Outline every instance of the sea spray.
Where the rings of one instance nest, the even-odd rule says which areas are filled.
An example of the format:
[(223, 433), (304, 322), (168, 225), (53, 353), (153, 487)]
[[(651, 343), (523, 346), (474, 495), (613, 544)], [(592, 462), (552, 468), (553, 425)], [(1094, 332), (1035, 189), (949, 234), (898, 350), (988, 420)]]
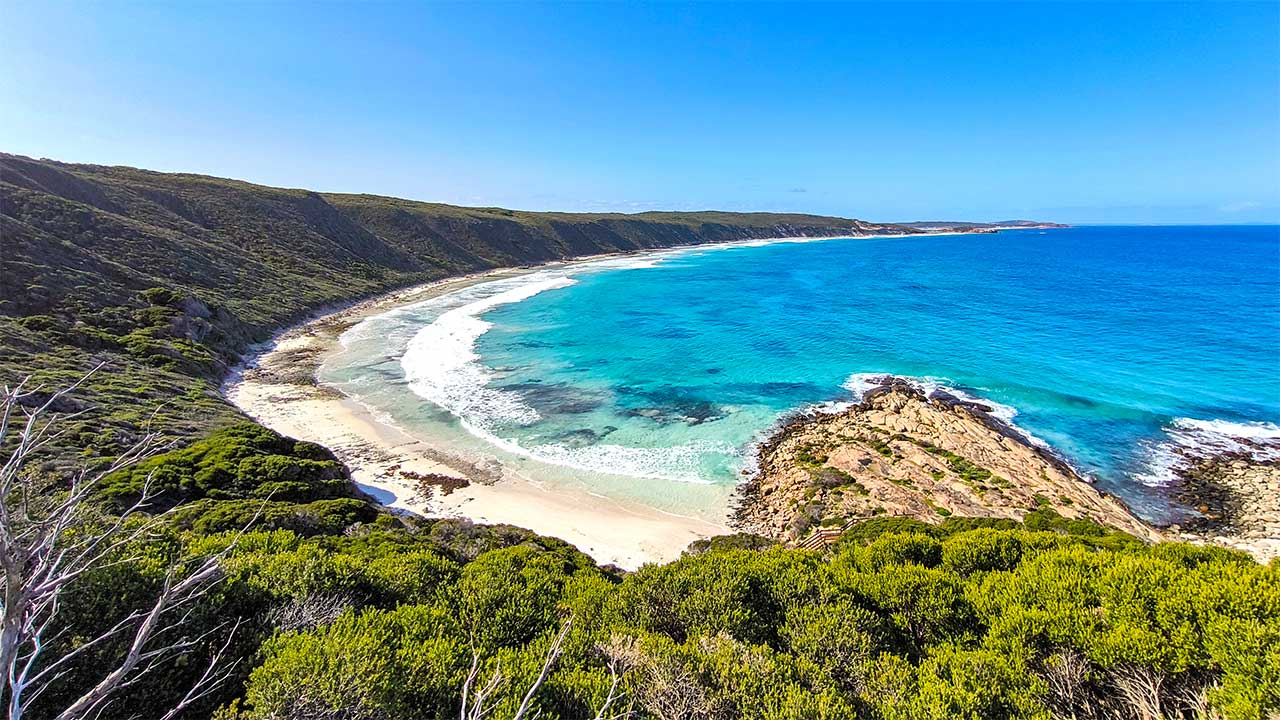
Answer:
[(1190, 458), (1220, 455), (1241, 455), (1258, 462), (1280, 461), (1280, 426), (1269, 422), (1233, 422), (1222, 420), (1202, 420), (1190, 418), (1176, 418), (1165, 427), (1166, 438), (1161, 441), (1148, 440), (1144, 443), (1148, 456), (1145, 469), (1135, 474), (1135, 478), (1144, 484), (1153, 487), (1165, 487), (1176, 481)]
[(571, 286), (575, 281), (571, 278), (530, 276), (506, 289), (445, 312), (417, 333), (409, 343), (401, 362), (409, 386), (418, 395), (439, 405), (481, 432), (489, 433), (499, 423), (531, 424), (539, 419), (537, 411), (522, 402), (518, 394), (494, 389), (490, 385), (492, 371), (479, 363), (480, 357), (475, 351), (475, 343), (492, 325), (478, 316), (503, 304), (519, 302), (545, 291)]

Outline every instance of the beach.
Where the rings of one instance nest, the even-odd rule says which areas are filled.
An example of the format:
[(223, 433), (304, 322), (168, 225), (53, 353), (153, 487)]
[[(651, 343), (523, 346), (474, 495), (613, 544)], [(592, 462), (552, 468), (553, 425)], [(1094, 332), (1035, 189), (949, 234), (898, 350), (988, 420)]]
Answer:
[[(808, 243), (829, 237), (783, 237), (722, 242), (629, 253), (610, 253), (519, 268), (501, 268), (409, 287), (352, 304), (322, 309), (309, 320), (280, 331), (270, 341), (252, 349), (241, 367), (232, 372), (222, 387), (223, 394), (249, 417), (280, 434), (326, 446), (349, 468), (353, 482), (383, 507), (427, 517), (465, 518), (478, 523), (515, 525), (570, 542), (601, 564), (613, 564), (626, 569), (674, 560), (695, 540), (735, 532), (727, 523), (732, 488), (724, 488), (719, 518), (669, 512), (643, 503), (536, 480), (491, 457), (480, 461), (460, 455), (450, 439), (437, 437), (423, 427), (403, 428), (316, 377), (325, 360), (342, 349), (340, 335), (365, 319), (476, 285), (564, 267), (617, 260), (630, 262), (645, 255), (780, 243)], [(434, 486), (424, 492), (421, 476), (465, 479), (464, 488)], [(915, 237), (957, 234), (937, 231), (918, 233)]]
[[(499, 270), (406, 289), (328, 313), (283, 332), (257, 350), (224, 386), (224, 395), (249, 416), (280, 434), (324, 445), (349, 467), (352, 481), (386, 508), (433, 517), (467, 518), (478, 523), (515, 525), (570, 542), (599, 562), (629, 569), (675, 559), (694, 540), (732, 532), (726, 525), (564, 488), (548, 488), (504, 466), (477, 466), (452, 454), (448, 445), (417, 431), (413, 433), (375, 417), (368, 408), (315, 380), (316, 371), (327, 355), (340, 347), (339, 335), (361, 319), (482, 282), (520, 274), (522, 270)], [(446, 493), (438, 487), (424, 494), (416, 478), (437, 475), (465, 478), (470, 484)]]
[[(978, 235), (962, 244), (939, 244), (936, 233), (852, 243), (754, 240), (498, 270), (418, 286), (333, 311), (284, 332), (254, 355), (226, 386), (227, 397), (249, 415), (278, 432), (327, 446), (352, 469), (353, 479), (380, 504), (402, 511), (516, 525), (571, 542), (601, 562), (629, 568), (676, 558), (693, 540), (731, 532), (728, 512), (756, 448), (789, 412), (855, 399), (859, 377), (890, 374), (969, 393), (1073, 461), (1080, 476), (1158, 527), (1197, 527), (1223, 545), (1252, 511), (1212, 529), (1195, 524), (1209, 502), (1185, 502), (1156, 468), (1169, 453), (1180, 423), (1210, 423), (1214, 442), (1245, 432), (1275, 433), (1251, 405), (1269, 381), (1240, 366), (1217, 366), (1218, 382), (1204, 383), (1203, 367), (1212, 367), (1220, 343), (1267, 330), (1213, 321), (1224, 339), (1161, 356), (1181, 318), (1205, 310), (1193, 298), (1143, 296), (1122, 306), (1145, 323), (1113, 325), (1085, 295), (1076, 302), (1095, 338), (1107, 338), (1102, 355), (1079, 356), (1073, 327), (1046, 324), (1038, 296), (1068, 297), (1083, 287), (1113, 287), (1134, 278), (1105, 279), (1118, 266), (1069, 255), (1039, 233), (1011, 232), (995, 242)], [(1007, 252), (1058, 252), (1057, 265), (1075, 268), (1061, 280), (1035, 272), (1036, 294), (986, 273)], [(1058, 230), (1109, 243), (1119, 255), (1148, 240), (1143, 231)], [(1146, 368), (1179, 392), (1125, 377), (1126, 357), (1161, 358)], [(951, 309), (945, 317), (920, 310), (925, 296)], [(1023, 336), (1037, 348), (1030, 354), (1001, 340)], [(862, 510), (888, 512), (895, 506), (883, 498)], [(944, 512), (970, 513), (935, 499)], [(1253, 530), (1273, 538), (1268, 521)]]

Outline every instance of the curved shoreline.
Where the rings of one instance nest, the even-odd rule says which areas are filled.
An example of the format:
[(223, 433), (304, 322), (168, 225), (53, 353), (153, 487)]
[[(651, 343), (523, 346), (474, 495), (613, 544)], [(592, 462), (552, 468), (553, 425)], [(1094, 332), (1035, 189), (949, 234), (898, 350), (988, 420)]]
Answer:
[[(327, 355), (339, 348), (338, 335), (361, 319), (398, 307), (507, 275), (525, 274), (532, 270), (516, 269), (466, 276), (401, 291), (327, 314), (285, 331), (247, 360), (244, 369), (223, 386), (226, 397), (249, 416), (279, 433), (327, 446), (349, 467), (353, 480), (384, 507), (430, 516), (465, 517), (477, 522), (515, 525), (569, 541), (600, 562), (634, 569), (645, 563), (675, 559), (694, 540), (729, 532), (727, 526), (567, 489), (548, 489), (505, 468), (482, 468), (452, 453), (446, 442), (408, 432), (378, 418), (367, 407), (316, 380), (314, 374)], [(465, 479), (467, 486), (424, 497), (416, 477), (441, 475)]]
[[(877, 238), (881, 235), (753, 239), (592, 256), (525, 267), (496, 269), (404, 288), (343, 306), (323, 309), (304, 322), (281, 330), (269, 341), (254, 348), (222, 384), (222, 394), (248, 416), (281, 434), (324, 445), (349, 467), (353, 481), (380, 504), (394, 510), (438, 517), (464, 517), (477, 522), (510, 524), (566, 540), (601, 562), (633, 570), (646, 563), (675, 560), (693, 541), (732, 532), (728, 525), (568, 488), (548, 488), (501, 465), (481, 467), (453, 452), (447, 442), (408, 431), (378, 418), (370, 408), (317, 380), (316, 373), (327, 357), (341, 348), (339, 335), (366, 318), (483, 283), (554, 269), (627, 258), (776, 243)], [(449, 491), (422, 493), (420, 477), (443, 477), (465, 480), (465, 484), (448, 482)], [(957, 235), (966, 233), (913, 233), (902, 237)], [(725, 490), (724, 515), (727, 519), (732, 488)]]
[[(632, 568), (675, 558), (694, 540), (732, 532), (727, 523), (733, 487), (726, 488), (722, 523), (678, 515), (635, 502), (626, 502), (591, 492), (563, 487), (548, 488), (502, 464), (481, 467), (454, 452), (449, 442), (417, 430), (409, 431), (377, 416), (375, 411), (316, 379), (317, 368), (340, 347), (339, 335), (365, 318), (487, 282), (614, 259), (669, 255), (740, 246), (847, 239), (875, 239), (881, 235), (758, 239), (587, 257), (527, 267), (498, 269), (406, 288), (326, 312), (285, 330), (259, 348), (223, 386), (225, 396), (247, 414), (280, 433), (328, 446), (350, 467), (354, 481), (388, 508), (431, 516), (464, 517), (480, 522), (518, 525), (571, 542), (601, 562)], [(446, 478), (447, 492), (421, 492), (422, 477)], [(968, 233), (916, 233), (904, 237), (959, 235)]]

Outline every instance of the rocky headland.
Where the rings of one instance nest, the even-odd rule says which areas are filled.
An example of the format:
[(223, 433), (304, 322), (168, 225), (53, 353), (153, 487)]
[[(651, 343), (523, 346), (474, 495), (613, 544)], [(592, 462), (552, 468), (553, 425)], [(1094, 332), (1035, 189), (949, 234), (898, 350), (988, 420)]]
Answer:
[(739, 529), (791, 542), (803, 541), (816, 528), (840, 528), (852, 521), (879, 516), (904, 516), (935, 524), (950, 516), (1021, 519), (1033, 510), (1049, 508), (1065, 518), (1089, 520), (1154, 542), (1164, 535), (1132, 514), (1120, 501), (1097, 490), (1058, 457), (994, 415), (990, 406), (938, 390), (930, 392), (900, 378), (884, 377), (857, 404), (837, 413), (810, 413), (791, 420), (760, 447), (756, 474), (742, 488), (734, 520)]

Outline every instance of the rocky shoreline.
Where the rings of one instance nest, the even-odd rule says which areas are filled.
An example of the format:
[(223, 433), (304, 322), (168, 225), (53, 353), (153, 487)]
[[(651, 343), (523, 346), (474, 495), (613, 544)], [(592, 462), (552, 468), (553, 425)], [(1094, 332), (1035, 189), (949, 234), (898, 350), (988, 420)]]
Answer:
[(935, 524), (951, 516), (1021, 520), (1033, 510), (1050, 509), (1069, 520), (1087, 520), (1155, 542), (1165, 534), (1136, 517), (1120, 501), (1097, 490), (1057, 456), (991, 414), (991, 407), (941, 391), (928, 392), (901, 378), (884, 377), (855, 405), (838, 413), (810, 413), (793, 419), (760, 446), (757, 473), (742, 486), (732, 522), (741, 530), (796, 543), (817, 528), (840, 527), (849, 522), (877, 516), (904, 516)]
[(820, 534), (833, 539), (850, 522), (881, 516), (909, 517), (936, 525), (949, 516), (1022, 520), (1031, 512), (1048, 509), (1067, 519), (1089, 521), (1151, 541), (1168, 540), (1217, 545), (1245, 551), (1264, 563), (1280, 556), (1280, 437), (1233, 437), (1195, 428), (1174, 431), (1166, 492), (1186, 511), (1186, 519), (1176, 525), (1156, 528), (1134, 515), (1120, 500), (1101, 492), (1059, 457), (992, 413), (991, 406), (939, 390), (928, 391), (905, 379), (887, 376), (875, 380), (860, 402), (835, 413), (811, 412), (794, 417), (758, 446), (757, 472), (740, 487), (731, 523), (737, 529), (797, 545)]
[(1245, 550), (1263, 562), (1280, 557), (1280, 439), (1256, 440), (1245, 438), (1230, 438), (1230, 448), (1215, 448), (1203, 446), (1179, 447), (1175, 452), (1178, 458), (1171, 467), (1173, 481), (1168, 489), (1173, 497), (1190, 512), (1188, 519), (1168, 529), (1170, 534), (1181, 540), (1210, 543)]

